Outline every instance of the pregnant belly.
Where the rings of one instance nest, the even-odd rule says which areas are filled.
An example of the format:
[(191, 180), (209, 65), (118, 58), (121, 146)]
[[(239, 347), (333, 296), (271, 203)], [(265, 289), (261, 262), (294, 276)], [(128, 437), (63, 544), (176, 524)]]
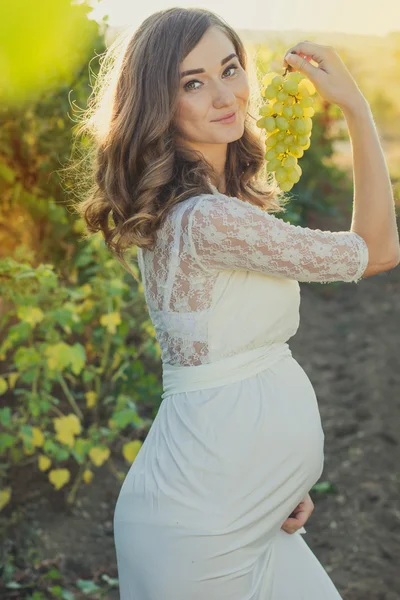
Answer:
[(222, 387), (172, 395), (163, 401), (150, 431), (124, 482), (122, 493), (131, 493), (131, 514), (152, 522), (156, 521), (171, 525), (173, 516), (174, 526), (193, 527), (202, 531), (242, 531), (243, 536), (257, 537), (276, 533), (283, 522), (320, 477), (323, 468), (324, 450), (324, 436), (315, 391), (306, 373), (293, 357), (285, 357), (273, 366), (250, 378)]

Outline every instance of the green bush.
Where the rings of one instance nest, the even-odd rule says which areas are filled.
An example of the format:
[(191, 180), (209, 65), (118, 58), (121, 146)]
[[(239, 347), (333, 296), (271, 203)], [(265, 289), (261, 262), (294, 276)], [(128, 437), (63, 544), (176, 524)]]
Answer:
[[(42, 264), (35, 268), (28, 263), (7, 258), (0, 261), (0, 293), (2, 297), (0, 358), (4, 367), (0, 377), (0, 421), (2, 429), (0, 436), (3, 479), (10, 468), (30, 462), (45, 474), (56, 489), (71, 484), (68, 501), (73, 502), (81, 480), (90, 483), (95, 468), (108, 461), (120, 480), (125, 476), (112, 466), (112, 450), (121, 451), (128, 462), (132, 462), (150, 425), (161, 393), (159, 377), (152, 372), (160, 361), (160, 350), (144, 302), (142, 285), (135, 282), (110, 255), (101, 237), (96, 235), (82, 245), (71, 264), (70, 279), (62, 282), (51, 264)], [(7, 504), (11, 491), (10, 487), (1, 490), (1, 505)], [(138, 408), (143, 412), (150, 411), (149, 419), (140, 416)], [(133, 259), (132, 268), (137, 274), (137, 265)]]

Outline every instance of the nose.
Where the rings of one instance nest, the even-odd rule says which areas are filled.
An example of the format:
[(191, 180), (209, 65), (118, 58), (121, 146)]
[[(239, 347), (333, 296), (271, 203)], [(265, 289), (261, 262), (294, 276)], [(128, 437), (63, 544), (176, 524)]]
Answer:
[(236, 102), (235, 94), (224, 81), (217, 81), (214, 87), (213, 98), (213, 105), (217, 108), (234, 106)]

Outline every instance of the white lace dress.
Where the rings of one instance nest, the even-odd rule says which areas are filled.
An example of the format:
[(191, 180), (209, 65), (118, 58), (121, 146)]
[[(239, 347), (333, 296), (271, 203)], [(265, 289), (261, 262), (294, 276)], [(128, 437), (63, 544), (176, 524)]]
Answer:
[(163, 373), (163, 399), (154, 422), (121, 487), (114, 514), (114, 532), (121, 600), (340, 600), (340, 594), (304, 539), (305, 528), (291, 535), (282, 530), (281, 525), (321, 476), (324, 460), (324, 436), (316, 395), (307, 374), (292, 355), (287, 342), (299, 327), (300, 282), (358, 282), (368, 263), (368, 247), (357, 233), (324, 231), (292, 225), (242, 200), (221, 194), (213, 187), (213, 193), (193, 197), (174, 207), (157, 233), (157, 243), (153, 251), (139, 249), (138, 256), (146, 300), (162, 353)]

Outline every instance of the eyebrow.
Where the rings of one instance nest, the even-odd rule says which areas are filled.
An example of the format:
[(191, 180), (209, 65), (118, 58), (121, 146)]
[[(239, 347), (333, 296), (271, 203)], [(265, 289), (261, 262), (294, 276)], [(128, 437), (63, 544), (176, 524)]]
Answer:
[[(197, 68), (199, 69), (194, 69), (185, 71), (180, 74), (181, 79), (182, 78), (188, 75), (203, 73), (205, 72), (205, 68)], [(221, 66), (222, 66), (231, 59), (235, 57), (238, 58), (237, 53), (233, 53), (221, 60)]]

